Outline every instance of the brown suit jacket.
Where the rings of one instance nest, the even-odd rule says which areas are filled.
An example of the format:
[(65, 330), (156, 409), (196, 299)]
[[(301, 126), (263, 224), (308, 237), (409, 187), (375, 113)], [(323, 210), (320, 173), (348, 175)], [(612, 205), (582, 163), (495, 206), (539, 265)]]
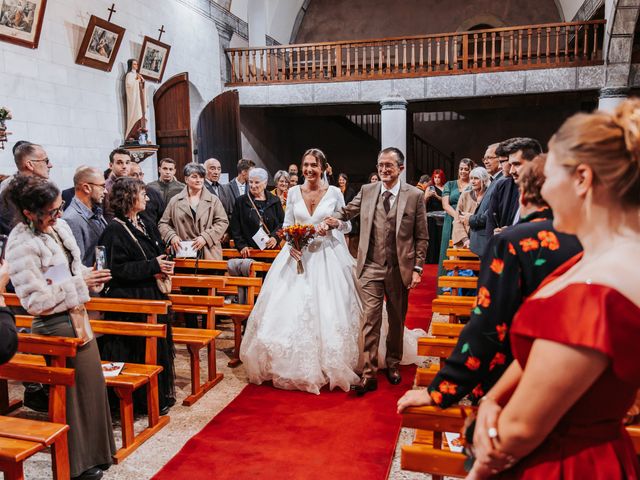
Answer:
[(201, 235), (207, 241), (203, 251), (205, 259), (218, 260), (222, 259), (221, 239), (227, 229), (229, 222), (223, 206), (220, 200), (203, 187), (201, 197), (196, 212), (195, 223), (192, 215), (186, 186), (183, 191), (171, 198), (159, 223), (158, 228), (164, 242), (168, 245), (176, 234), (181, 240), (192, 240)]
[[(401, 181), (397, 201), (396, 234), (396, 252), (403, 282), (407, 287), (411, 284), (413, 268), (417, 266), (422, 267), (425, 261), (429, 237), (427, 228), (425, 204), (422, 191)], [(362, 274), (367, 256), (377, 200), (381, 193), (382, 184), (379, 182), (375, 184), (366, 184), (352, 201), (336, 214), (336, 218), (347, 221), (360, 215), (360, 236), (357, 260), (357, 272), (358, 279)]]

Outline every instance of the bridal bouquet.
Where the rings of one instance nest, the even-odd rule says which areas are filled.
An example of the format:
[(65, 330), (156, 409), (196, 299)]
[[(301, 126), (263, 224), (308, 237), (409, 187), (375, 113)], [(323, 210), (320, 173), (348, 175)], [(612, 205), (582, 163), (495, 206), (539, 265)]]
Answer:
[[(292, 247), (300, 251), (309, 245), (316, 235), (316, 228), (312, 225), (303, 225), (296, 224), (283, 228), (278, 232), (278, 236), (283, 239)], [(304, 273), (304, 269), (301, 260), (297, 260), (297, 273), (300, 274)]]

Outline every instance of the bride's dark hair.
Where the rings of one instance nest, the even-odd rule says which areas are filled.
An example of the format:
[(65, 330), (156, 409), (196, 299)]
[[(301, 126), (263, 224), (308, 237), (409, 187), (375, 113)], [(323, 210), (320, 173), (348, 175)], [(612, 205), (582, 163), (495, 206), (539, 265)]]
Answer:
[(328, 162), (324, 153), (320, 149), (314, 148), (310, 148), (302, 155), (301, 164), (302, 169), (302, 163), (305, 157), (309, 155), (313, 156), (317, 160), (320, 165), (323, 172), (327, 169)]

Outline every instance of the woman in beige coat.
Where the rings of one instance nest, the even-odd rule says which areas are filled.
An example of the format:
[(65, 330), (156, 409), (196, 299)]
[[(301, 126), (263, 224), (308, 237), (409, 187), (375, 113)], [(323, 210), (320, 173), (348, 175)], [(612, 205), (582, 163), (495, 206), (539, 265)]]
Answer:
[(173, 247), (174, 251), (178, 251), (181, 241), (189, 240), (193, 242), (193, 248), (199, 252), (203, 251), (201, 257), (208, 260), (222, 260), (222, 254), (221, 239), (228, 227), (229, 222), (223, 206), (219, 199), (204, 188), (204, 182), (206, 171), (202, 165), (195, 163), (189, 163), (184, 168), (184, 175), (186, 187), (182, 192), (174, 196), (169, 202), (158, 226), (163, 241)]
[(469, 232), (469, 217), (474, 214), (484, 195), (490, 182), (490, 177), (486, 169), (482, 167), (476, 167), (469, 173), (471, 188), (467, 189), (461, 193), (457, 206), (457, 218), (453, 221), (452, 240), (453, 246), (457, 248), (469, 248), (470, 241)]

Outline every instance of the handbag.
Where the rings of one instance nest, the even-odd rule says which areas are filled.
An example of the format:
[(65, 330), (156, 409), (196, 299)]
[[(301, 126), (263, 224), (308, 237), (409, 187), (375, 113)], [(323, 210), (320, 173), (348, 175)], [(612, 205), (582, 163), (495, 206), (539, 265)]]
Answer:
[[(167, 295), (171, 293), (172, 289), (172, 284), (171, 277), (165, 274), (159, 274), (155, 276), (155, 278), (158, 288), (162, 294)], [(145, 260), (149, 260), (148, 259), (144, 250), (137, 239), (128, 227), (125, 222), (115, 217), (114, 220), (122, 225), (129, 234), (134, 241), (138, 246), (142, 252)]]
[(91, 326), (87, 311), (83, 304), (67, 310), (77, 338), (81, 339), (84, 345), (91, 341), (95, 336)]

